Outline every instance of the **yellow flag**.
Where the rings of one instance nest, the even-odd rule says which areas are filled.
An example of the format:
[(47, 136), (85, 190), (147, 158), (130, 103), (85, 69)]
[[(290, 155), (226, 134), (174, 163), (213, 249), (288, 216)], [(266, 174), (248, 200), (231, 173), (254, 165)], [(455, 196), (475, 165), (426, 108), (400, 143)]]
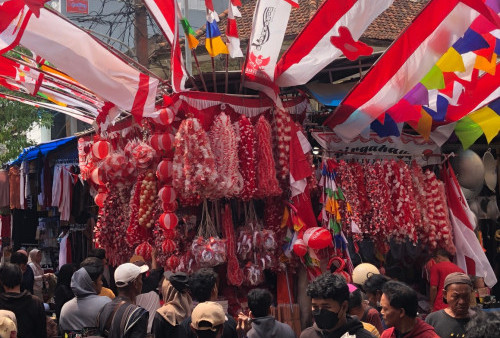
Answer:
[(430, 132), (431, 132), (432, 122), (433, 121), (431, 115), (429, 114), (422, 108), (421, 111), (422, 114), (417, 126), (416, 130), (419, 134), (423, 136), (425, 140), (429, 140)]
[(490, 143), (493, 138), (500, 132), (500, 116), (493, 110), (487, 106), (486, 106), (470, 114), (469, 118), (479, 125), (483, 131), (487, 139), (487, 142)]
[(461, 72), (465, 72), (465, 67), (462, 56), (451, 46), (446, 53), (440, 58), (436, 64), (439, 69), (443, 72), (454, 72), (456, 71)]

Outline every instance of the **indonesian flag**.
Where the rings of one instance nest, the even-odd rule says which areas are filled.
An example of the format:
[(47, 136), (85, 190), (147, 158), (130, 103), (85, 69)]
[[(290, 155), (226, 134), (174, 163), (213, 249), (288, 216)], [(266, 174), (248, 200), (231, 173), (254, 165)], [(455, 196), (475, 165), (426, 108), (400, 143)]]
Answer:
[(270, 97), (276, 104), (281, 105), (279, 98), (279, 90), (274, 81), (274, 77), (276, 65), (283, 41), (291, 9), (291, 4), (283, 0), (258, 0), (255, 9), (249, 47), (244, 69), (244, 73), (245, 79), (244, 86), (250, 88), (261, 91)]
[[(26, 4), (23, 0), (11, 0), (0, 3), (0, 55), (19, 44), (19, 41), (33, 12)], [(39, 16), (39, 11), (40, 7), (43, 7), (43, 2), (41, 2), (38, 9), (34, 9)]]
[(188, 77), (188, 74), (185, 68), (179, 41), (179, 27), (178, 18), (182, 20), (180, 9), (176, 0), (143, 0), (149, 11), (171, 46), (171, 64), (172, 88), (174, 92), (185, 91), (185, 83)]
[[(306, 83), (321, 70), (344, 53), (346, 47), (352, 49), (357, 49), (356, 42), (371, 23), (377, 17), (392, 4), (394, 0), (347, 0), (343, 1), (331, 0), (326, 0), (317, 11), (279, 61), (276, 71), (277, 84), (281, 87), (301, 85)], [(332, 42), (330, 38), (340, 36), (339, 27), (347, 28), (353, 41), (346, 41), (341, 45)]]
[(497, 283), (497, 279), (493, 270), (473, 230), (475, 229), (474, 215), (470, 209), (459, 185), (451, 166), (448, 166), (443, 172), (443, 180), (444, 180), (450, 217), (453, 228), (454, 240), (456, 248), (456, 262), (458, 266), (471, 275), (483, 277), (486, 285), (491, 288)]
[(325, 125), (329, 126), (345, 141), (349, 141), (365, 129), (377, 118), (393, 106), (423, 78), (440, 58), (466, 31), (474, 20), (482, 14), (492, 22), (498, 22), (498, 17), (491, 12), (481, 0), (432, 0), (422, 11), (376, 63), (358, 84), (354, 87), (334, 113), (325, 121)]
[(211, 0), (205, 0), (205, 4), (207, 11), (207, 21), (211, 22), (215, 20), (217, 22), (219, 22), (220, 19), (219, 16), (215, 10), (213, 5), (213, 1)]
[[(143, 113), (155, 112), (155, 102), (158, 80), (151, 78), (132, 67), (108, 49), (99, 41), (78, 27), (52, 11), (45, 8), (39, 8), (39, 17), (30, 14), (27, 22), (22, 21), (25, 29), (21, 36), (17, 38), (21, 44), (55, 65), (61, 71), (67, 74), (100, 97), (115, 104), (120, 108), (130, 112), (138, 120), (142, 119)], [(9, 0), (0, 7), (0, 18), (2, 18), (2, 33), (16, 30), (12, 26), (20, 24), (18, 20), (12, 20), (5, 26), (5, 18), (12, 13), (6, 10), (7, 3), (15, 0)], [(10, 47), (14, 46), (11, 40), (3, 40), (6, 35), (0, 34), (0, 45), (7, 46), (10, 42)]]
[(237, 24), (235, 17), (235, 9), (238, 13), (241, 17), (241, 15), (238, 10), (236, 6), (233, 5), (230, 0), (229, 4), (227, 20), (227, 28), (226, 33), (227, 41), (227, 45), (231, 58), (244, 57), (240, 47), (240, 40), (238, 35)]

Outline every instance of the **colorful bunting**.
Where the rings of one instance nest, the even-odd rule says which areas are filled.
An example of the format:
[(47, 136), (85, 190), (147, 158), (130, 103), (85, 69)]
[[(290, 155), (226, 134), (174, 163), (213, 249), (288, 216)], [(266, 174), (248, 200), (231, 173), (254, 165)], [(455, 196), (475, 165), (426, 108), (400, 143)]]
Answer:
[(385, 118), (383, 124), (378, 121), (380, 120), (374, 120), (371, 124), (371, 129), (377, 133), (380, 137), (396, 136), (400, 136), (400, 131), (399, 127), (395, 121), (388, 115), (390, 114), (385, 114)]
[(429, 140), (430, 132), (431, 132), (432, 124), (433, 121), (431, 116), (423, 109), (421, 111), (421, 117), (417, 124), (410, 124), (420, 135), (424, 137), (425, 140)]
[(467, 116), (481, 128), (485, 135), (489, 144), (493, 138), (499, 133), (500, 129), (500, 116), (493, 110), (490, 107), (486, 106)]
[(495, 75), (497, 58), (497, 54), (493, 53), (490, 60), (489, 60), (485, 57), (479, 55), (476, 57), (476, 61), (474, 67), (477, 69), (482, 70), (488, 73), (488, 74)]
[(482, 49), (490, 47), (485, 39), (480, 34), (473, 30), (474, 29), (469, 28), (465, 33), (463, 37), (461, 37), (454, 45), (453, 43), (453, 48), (460, 54), (464, 54), (468, 52)]
[(469, 117), (467, 116), (458, 121), (455, 127), (455, 133), (461, 142), (464, 149), (468, 149), (479, 137), (483, 135), (483, 132), (480, 126)]
[(427, 88), (421, 83), (417, 83), (404, 97), (405, 100), (414, 105), (428, 105), (429, 103), (429, 94)]
[(433, 66), (429, 72), (424, 76), (420, 82), (429, 90), (436, 89), (441, 89), (445, 87), (444, 79), (442, 71), (437, 67), (439, 66)]
[(395, 105), (389, 109), (386, 113), (390, 115), (395, 122), (398, 123), (412, 121), (418, 121), (421, 117), (421, 113), (419, 109), (417, 111), (417, 108), (406, 100), (402, 99)]
[(442, 72), (465, 72), (465, 66), (461, 55), (451, 46), (446, 53), (440, 58), (436, 65)]

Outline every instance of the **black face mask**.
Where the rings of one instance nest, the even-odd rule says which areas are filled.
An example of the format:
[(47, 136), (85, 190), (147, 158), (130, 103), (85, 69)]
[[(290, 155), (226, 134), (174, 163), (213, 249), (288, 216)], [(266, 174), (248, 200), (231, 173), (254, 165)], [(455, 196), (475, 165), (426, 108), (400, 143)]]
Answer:
[(336, 326), (339, 320), (338, 313), (324, 309), (320, 309), (322, 310), (313, 311), (312, 313), (316, 323), (319, 328), (323, 330), (327, 330), (331, 329)]

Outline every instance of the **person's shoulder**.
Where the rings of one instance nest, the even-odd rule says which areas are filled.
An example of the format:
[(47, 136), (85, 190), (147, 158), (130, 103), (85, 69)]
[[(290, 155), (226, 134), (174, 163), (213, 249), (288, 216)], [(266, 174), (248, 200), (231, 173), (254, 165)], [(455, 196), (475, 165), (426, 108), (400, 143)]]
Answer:
[(366, 329), (362, 326), (354, 332), (355, 336), (358, 338), (373, 338), (373, 335)]
[(431, 313), (425, 318), (425, 322), (432, 325), (436, 323), (436, 321), (440, 320), (443, 316), (444, 310), (440, 310)]
[(379, 336), (382, 338), (388, 338), (392, 337), (395, 329), (393, 328), (395, 327), (390, 327), (392, 328), (389, 328), (383, 331), (381, 335)]
[(320, 336), (317, 332), (313, 327), (308, 327), (301, 332), (300, 337), (301, 338), (311, 338), (320, 337)]
[(291, 326), (286, 323), (283, 323), (277, 320), (275, 322), (281, 329), (285, 335), (282, 337), (295, 337), (295, 333), (291, 327)]

